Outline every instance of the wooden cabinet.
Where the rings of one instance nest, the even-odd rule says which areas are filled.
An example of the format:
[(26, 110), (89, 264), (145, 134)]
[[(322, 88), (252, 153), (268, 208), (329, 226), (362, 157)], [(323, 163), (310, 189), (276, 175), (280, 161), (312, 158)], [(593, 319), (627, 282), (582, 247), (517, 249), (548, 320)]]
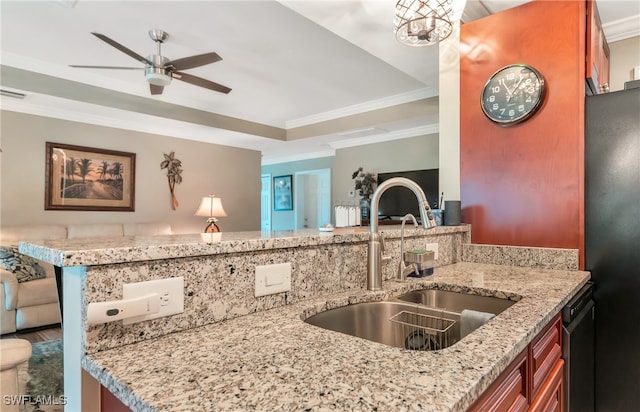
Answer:
[(564, 362), (561, 357), (562, 339), (562, 325), (559, 313), (502, 374), (469, 409), (469, 411), (546, 411), (564, 411)]
[(548, 379), (562, 355), (562, 344), (561, 340), (562, 332), (562, 326), (560, 317), (556, 317), (532, 342), (529, 346), (529, 358), (531, 362), (531, 399), (535, 398), (540, 391), (543, 385)]
[(555, 365), (548, 378), (541, 387), (538, 395), (532, 402), (529, 411), (534, 412), (560, 412), (564, 410), (564, 360), (560, 359)]
[(525, 350), (509, 367), (489, 388), (484, 394), (470, 409), (470, 411), (527, 411), (528, 406), (527, 385), (528, 365), (526, 352)]
[(609, 91), (609, 61), (610, 51), (606, 40), (595, 0), (587, 0), (587, 24), (586, 59), (586, 80), (587, 86), (586, 90), (588, 95), (604, 93)]

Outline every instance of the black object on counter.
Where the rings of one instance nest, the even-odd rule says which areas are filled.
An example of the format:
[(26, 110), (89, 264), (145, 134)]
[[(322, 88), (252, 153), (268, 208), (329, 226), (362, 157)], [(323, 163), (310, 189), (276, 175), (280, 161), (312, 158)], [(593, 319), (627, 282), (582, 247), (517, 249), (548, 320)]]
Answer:
[(446, 200), (444, 203), (445, 207), (444, 212), (444, 226), (456, 226), (461, 224), (461, 201), (457, 200)]

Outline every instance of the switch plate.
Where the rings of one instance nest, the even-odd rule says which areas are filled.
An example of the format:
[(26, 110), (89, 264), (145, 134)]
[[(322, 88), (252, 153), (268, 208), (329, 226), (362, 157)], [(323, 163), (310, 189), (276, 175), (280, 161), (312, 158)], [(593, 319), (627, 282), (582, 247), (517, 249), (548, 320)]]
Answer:
[(438, 243), (427, 243), (425, 249), (428, 251), (433, 251), (434, 253), (434, 260), (437, 260), (438, 258)]
[(123, 325), (126, 325), (152, 319), (178, 314), (184, 312), (184, 277), (173, 277), (171, 278), (161, 279), (135, 283), (123, 284), (123, 299), (133, 298), (146, 295), (154, 292), (160, 294), (160, 311), (157, 313), (123, 319)]
[(278, 293), (289, 291), (291, 288), (291, 262), (286, 263), (256, 266), (255, 277), (255, 297), (263, 296)]

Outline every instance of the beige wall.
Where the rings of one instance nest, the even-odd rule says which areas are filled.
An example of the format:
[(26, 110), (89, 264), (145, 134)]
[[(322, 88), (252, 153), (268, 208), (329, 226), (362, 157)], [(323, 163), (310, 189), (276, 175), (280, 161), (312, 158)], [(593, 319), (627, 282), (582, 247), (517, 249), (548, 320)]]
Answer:
[(349, 191), (354, 190), (354, 182), (351, 178), (353, 172), (362, 166), (365, 171), (377, 173), (388, 172), (417, 170), (438, 168), (439, 162), (439, 134), (428, 135), (415, 137), (340, 149), (336, 150), (332, 173), (332, 198), (333, 204), (343, 203), (348, 204), (355, 204), (359, 201), (359, 197), (352, 198), (348, 196)]
[(448, 200), (460, 200), (460, 74), (460, 23), (456, 22), (452, 33), (449, 38), (439, 43), (439, 90), (444, 91), (439, 97), (439, 185), (440, 191), (445, 193)]
[[(0, 214), (0, 225), (57, 223), (169, 222), (177, 233), (199, 233), (206, 224), (206, 219), (193, 216), (201, 197), (211, 192), (221, 197), (228, 216), (220, 220), (219, 224), (223, 231), (260, 230), (260, 152), (157, 135), (124, 130), (6, 111), (1, 111)], [(45, 141), (136, 153), (135, 212), (44, 211)], [(171, 208), (170, 197), (165, 170), (159, 169), (164, 154), (173, 151), (183, 163), (183, 182), (175, 187), (180, 206), (174, 212)]]
[(640, 36), (636, 36), (631, 38), (615, 42), (609, 44), (610, 50), (610, 87), (611, 91), (624, 90), (624, 83), (628, 81), (633, 80), (632, 75), (633, 68), (640, 66)]

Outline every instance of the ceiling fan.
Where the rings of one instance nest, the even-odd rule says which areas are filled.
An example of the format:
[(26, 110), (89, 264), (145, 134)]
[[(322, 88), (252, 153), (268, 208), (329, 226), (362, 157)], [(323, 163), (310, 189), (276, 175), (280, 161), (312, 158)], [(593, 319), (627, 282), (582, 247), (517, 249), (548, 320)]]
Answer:
[(182, 72), (184, 70), (210, 64), (222, 60), (218, 54), (213, 52), (172, 60), (161, 55), (161, 44), (168, 39), (169, 34), (163, 30), (153, 29), (149, 31), (149, 35), (157, 44), (157, 54), (150, 55), (145, 58), (101, 33), (92, 32), (93, 35), (124, 53), (144, 64), (144, 68), (138, 67), (106, 66), (71, 65), (71, 67), (82, 68), (133, 70), (145, 69), (145, 78), (149, 82), (151, 94), (156, 95), (162, 94), (164, 87), (170, 84), (173, 78), (201, 87), (227, 94), (231, 89), (218, 83)]

